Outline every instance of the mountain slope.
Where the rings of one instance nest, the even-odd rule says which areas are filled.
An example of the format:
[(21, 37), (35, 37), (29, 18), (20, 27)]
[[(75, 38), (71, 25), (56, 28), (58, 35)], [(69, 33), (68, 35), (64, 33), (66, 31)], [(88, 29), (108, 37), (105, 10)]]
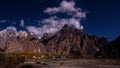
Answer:
[(111, 42), (107, 45), (102, 48), (96, 55), (99, 56), (113, 58), (120, 58), (120, 35), (117, 39)]
[(98, 38), (100, 37), (85, 34), (80, 30), (77, 29), (71, 26), (65, 25), (62, 29), (54, 34), (51, 34), (45, 33), (41, 39), (38, 39), (37, 36), (33, 35), (30, 34), (23, 31), (21, 31), (16, 34), (16, 32), (15, 31), (9, 32), (11, 31), (6, 31), (2, 33), (0, 33), (0, 49), (8, 53), (28, 53), (41, 54), (58, 55), (65, 55), (80, 56), (85, 58), (94, 57), (120, 57), (120, 37), (113, 41), (109, 43), (110, 42), (106, 39), (108, 38)]
[(18, 33), (18, 35), (13, 35), (9, 34), (2, 36), (0, 36), (0, 48), (4, 50), (6, 51), (4, 52), (11, 53), (36, 53), (41, 54), (45, 53), (45, 47), (41, 42), (35, 35), (31, 35), (29, 34), (27, 35), (23, 33), (21, 34)]
[(51, 37), (50, 37), (47, 39), (42, 38), (42, 42), (47, 40), (45, 47), (46, 46), (47, 53), (50, 54), (56, 54), (60, 55), (58, 54), (67, 55), (78, 55), (84, 57), (92, 57), (103, 47), (107, 44), (108, 44), (108, 40), (105, 38), (99, 38), (95, 36), (89, 36), (83, 33), (82, 31), (75, 28), (70, 27), (66, 25), (61, 29), (61, 30), (56, 33)]

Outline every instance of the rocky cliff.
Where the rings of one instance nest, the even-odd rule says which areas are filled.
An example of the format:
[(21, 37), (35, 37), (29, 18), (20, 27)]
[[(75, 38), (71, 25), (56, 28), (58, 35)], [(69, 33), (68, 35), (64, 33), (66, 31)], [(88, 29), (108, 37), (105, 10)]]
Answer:
[(73, 27), (68, 27), (70, 26), (65, 25), (62, 29), (53, 35), (51, 36), (48, 35), (50, 34), (45, 34), (41, 40), (42, 40), (42, 42), (46, 47), (46, 52), (49, 54), (56, 54), (60, 55), (58, 54), (67, 55), (78, 55), (84, 57), (91, 57), (95, 56), (96, 53), (102, 48), (106, 45), (108, 44), (108, 40), (105, 38), (99, 38), (95, 36), (92, 36), (84, 34), (82, 31), (77, 29)]
[(110, 42), (106, 39), (108, 38), (100, 38), (96, 36), (88, 35), (84, 33), (83, 32), (83, 31), (77, 29), (71, 26), (65, 25), (62, 29), (54, 34), (50, 34), (46, 33), (44, 35), (41, 39), (37, 38), (37, 36), (29, 34), (28, 34), (23, 31), (18, 32), (18, 34), (16, 34), (13, 32), (6, 31), (6, 33), (1, 33), (0, 36), (0, 49), (5, 50), (3, 51), (10, 53), (8, 52), (20, 53), (32, 53), (43, 54), (60, 55), (75, 55), (88, 58), (91, 57), (100, 57), (98, 56), (107, 57), (120, 57), (120, 37), (112, 42), (108, 43)]

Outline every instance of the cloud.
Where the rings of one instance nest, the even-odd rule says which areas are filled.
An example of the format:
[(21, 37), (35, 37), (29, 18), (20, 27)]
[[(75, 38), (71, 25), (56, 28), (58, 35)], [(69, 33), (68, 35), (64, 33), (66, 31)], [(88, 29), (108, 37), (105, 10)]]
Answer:
[[(80, 22), (82, 19), (86, 17), (86, 12), (82, 11), (82, 9), (80, 8), (76, 8), (75, 5), (76, 5), (74, 1), (63, 1), (61, 2), (59, 7), (52, 7), (54, 8), (49, 7), (45, 10), (43, 11), (46, 13), (50, 14), (55, 14), (51, 16), (51, 17), (44, 19), (40, 20), (41, 24), (45, 24), (41, 27), (31, 26), (29, 26), (26, 28), (28, 31), (29, 32), (36, 35), (40, 38), (45, 34), (43, 33), (48, 33), (53, 34), (61, 29), (62, 29), (62, 27), (66, 24), (70, 26), (73, 26), (78, 29), (81, 30), (83, 29), (83, 27)], [(71, 18), (62, 18), (56, 16), (58, 15), (54, 15), (58, 13), (64, 13), (71, 16)]]
[(61, 13), (65, 13), (69, 15), (73, 15), (72, 16), (74, 15), (74, 17), (85, 18), (86, 14), (86, 12), (82, 12), (82, 9), (80, 8), (75, 8), (75, 4), (76, 5), (74, 1), (62, 1), (59, 7), (55, 7), (51, 8), (50, 7), (43, 11), (46, 13), (51, 14)]
[(17, 31), (16, 27), (12, 26), (11, 26), (7, 27), (7, 28), (0, 31), (0, 36), (6, 39), (10, 37), (14, 37), (12, 36), (17, 37), (18, 36), (23, 37), (27, 37), (28, 33), (25, 31), (19, 30), (21, 31)]
[(25, 37), (25, 39), (28, 35), (29, 34), (25, 31), (20, 30), (17, 34), (18, 34), (19, 37)]
[(45, 26), (40, 27), (32, 26), (28, 26), (27, 28), (28, 32), (32, 33), (36, 35), (40, 38), (46, 33), (54, 34), (55, 33), (61, 29), (62, 29), (62, 27), (66, 24), (70, 26), (74, 26), (78, 29), (82, 30), (83, 28), (84, 27), (80, 24), (79, 20), (74, 19), (76, 18), (66, 19), (68, 18), (64, 19), (61, 19), (55, 16), (53, 17), (51, 17), (47, 19), (43, 19), (42, 22), (44, 25)]
[[(74, 19), (76, 18), (72, 18), (68, 19), (68, 18), (61, 19), (55, 16), (53, 17), (51, 17), (47, 19), (43, 19), (42, 22), (45, 23), (46, 27), (50, 29), (53, 28), (60, 30), (65, 24), (69, 25), (70, 26), (74, 26), (78, 29), (82, 30), (83, 29), (83, 25), (82, 27), (79, 21), (80, 20)], [(51, 31), (51, 33), (52, 33), (52, 32)]]
[(26, 27), (27, 29), (30, 33), (35, 33), (33, 34), (39, 35), (40, 33), (40, 28), (38, 28), (34, 26), (28, 26)]
[(43, 12), (48, 13), (55, 13), (64, 12), (62, 13), (66, 12), (70, 13), (68, 12), (74, 12), (75, 10), (75, 3), (72, 1), (67, 2), (69, 1), (62, 1), (59, 7), (48, 8)]
[(47, 26), (42, 26), (41, 28), (34, 26), (27, 26), (26, 28), (31, 35), (36, 35), (40, 40), (41, 38), (45, 33), (49, 33), (54, 32), (54, 33), (58, 30), (55, 28), (51, 28)]
[(86, 12), (78, 12), (74, 15), (72, 16), (75, 18), (86, 18)]
[(16, 27), (12, 26), (10, 26), (5, 29), (1, 31), (0, 32), (0, 36), (8, 38), (6, 37), (10, 36), (17, 36), (17, 32)]
[(0, 20), (1, 23), (4, 23), (8, 20)]
[(10, 26), (6, 28), (9, 32), (10, 31), (17, 32), (16, 27), (12, 26)]
[(24, 27), (24, 20), (21, 20), (20, 22), (20, 26), (23, 27)]
[[(74, 26), (76, 28), (80, 30), (83, 30), (83, 27), (80, 22), (82, 19), (86, 18), (86, 12), (81, 9), (82, 8), (77, 8), (75, 7), (76, 3), (73, 1), (62, 1), (58, 7), (52, 7), (54, 8), (48, 7), (45, 11), (44, 9), (44, 13), (50, 14), (54, 14), (49, 16), (51, 16), (51, 17), (40, 20), (38, 20), (38, 24), (39, 22), (38, 26), (39, 25), (43, 24), (42, 25), (41, 27), (31, 26), (26, 26), (24, 25), (25, 23), (23, 19), (21, 20), (20, 21), (20, 25), (21, 27), (25, 27), (27, 30), (31, 35), (36, 35), (40, 40), (42, 36), (46, 33), (54, 34), (55, 33), (60, 30), (61, 30), (64, 25)], [(26, 31), (22, 31), (21, 29), (21, 31), (17, 31), (16, 27), (12, 26), (10, 26), (5, 29), (1, 31), (0, 32), (0, 36), (5, 37), (3, 38), (7, 38), (9, 36), (16, 36), (14, 37), (18, 36), (23, 37), (27, 37), (28, 33)], [(69, 16), (71, 17), (62, 18), (58, 17), (57, 13), (61, 13), (66, 14)], [(6, 20), (1, 20), (3, 21), (0, 21), (1, 22), (6, 22)]]

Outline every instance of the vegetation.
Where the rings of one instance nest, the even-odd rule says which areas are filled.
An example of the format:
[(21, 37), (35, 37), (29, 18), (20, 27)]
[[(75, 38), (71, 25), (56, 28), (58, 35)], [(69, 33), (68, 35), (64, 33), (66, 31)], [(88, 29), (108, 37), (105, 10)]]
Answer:
[(40, 64), (42, 63), (38, 61), (38, 62), (35, 63)]
[(33, 65), (31, 64), (26, 64), (24, 65), (23, 65), (17, 68), (33, 68)]
[(24, 63), (22, 62), (26, 59), (24, 57), (18, 54), (10, 53), (0, 53), (0, 68), (15, 68), (15, 66), (21, 63)]
[[(63, 55), (59, 55), (45, 54), (40, 54), (42, 55), (38, 54), (26, 53), (19, 54), (15, 53), (10, 53), (0, 52), (0, 68), (14, 68), (21, 63), (23, 63), (25, 60), (30, 59), (38, 60), (39, 59), (64, 59), (67, 58), (67, 59), (71, 58), (69, 59), (74, 58), (78, 58), (78, 56), (76, 57), (77, 56)], [(34, 66), (30, 65), (25, 65), (21, 67), (22, 68), (22, 67), (25, 68), (31, 68)], [(47, 65), (47, 63), (35, 62), (38, 64)], [(60, 65), (63, 65), (63, 62), (61, 62)]]
[(60, 65), (63, 65), (65, 63), (61, 62)]

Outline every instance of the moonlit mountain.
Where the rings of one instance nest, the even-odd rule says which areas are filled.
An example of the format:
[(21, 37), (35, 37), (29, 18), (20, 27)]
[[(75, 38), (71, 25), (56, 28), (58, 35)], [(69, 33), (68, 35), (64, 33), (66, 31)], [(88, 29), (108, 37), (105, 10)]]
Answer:
[[(86, 33), (84, 33), (84, 27), (81, 23), (85, 18), (86, 20), (86, 16), (88, 13), (89, 12), (75, 5), (77, 4), (76, 2), (72, 0), (73, 1), (62, 0), (64, 1), (58, 2), (61, 4), (47, 7), (42, 11), (44, 15), (42, 16), (49, 16), (41, 19), (32, 19), (26, 18), (28, 19), (12, 20), (13, 19), (4, 20), (4, 19), (0, 21), (3, 25), (4, 27), (5, 28), (1, 27), (2, 28), (0, 32), (0, 48), (6, 52), (9, 53), (33, 53), (44, 54), (44, 53), (48, 54), (52, 54), (57, 55), (57, 54), (68, 55), (78, 55), (82, 57), (99, 57), (97, 56), (106, 57), (119, 57), (119, 50), (116, 48), (118, 47), (116, 43), (114, 43), (110, 42), (107, 38), (101, 37), (99, 37), (95, 35), (90, 35)], [(9, 26), (6, 26), (6, 24), (8, 25), (11, 23), (13, 23)], [(114, 51), (109, 51), (109, 49), (112, 50)], [(118, 39), (117, 43), (119, 41)], [(115, 56), (112, 55), (115, 54)], [(31, 23), (33, 24), (30, 24)], [(109, 46), (110, 45), (112, 46)], [(114, 45), (116, 46), (113, 46)], [(108, 55), (105, 55), (106, 54)]]

